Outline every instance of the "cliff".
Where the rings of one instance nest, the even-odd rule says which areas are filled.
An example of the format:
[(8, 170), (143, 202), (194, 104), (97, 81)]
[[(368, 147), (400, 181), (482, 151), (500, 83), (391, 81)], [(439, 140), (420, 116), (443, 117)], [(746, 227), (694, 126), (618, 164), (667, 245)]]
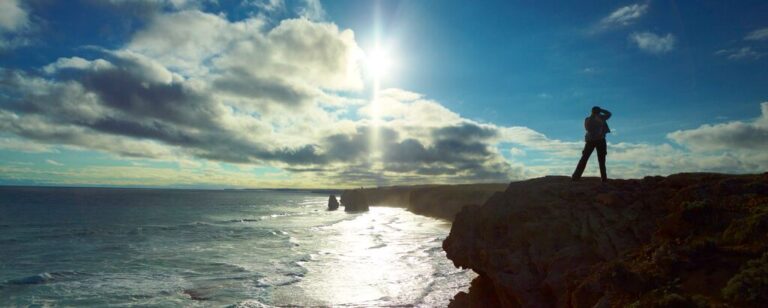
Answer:
[(502, 307), (707, 307), (712, 306), (755, 307), (768, 305), (768, 173), (760, 175), (681, 174), (665, 177), (649, 177), (639, 180), (615, 180), (603, 185), (594, 178), (572, 183), (568, 177), (548, 177), (511, 183), (504, 192), (497, 193), (483, 204), (464, 208), (455, 218), (450, 234), (443, 243), (444, 250), (457, 267), (470, 268), (480, 275), (473, 281), (469, 293), (458, 293), (451, 306)]
[(352, 212), (369, 211), (369, 203), (367, 198), (367, 194), (361, 189), (356, 189), (352, 190), (344, 191), (341, 195), (340, 200), (341, 204), (345, 207), (345, 212)]
[(483, 203), (493, 194), (504, 190), (508, 184), (491, 183), (491, 184), (444, 185), (399, 186), (357, 189), (343, 191), (341, 198), (342, 205), (354, 208), (359, 208), (359, 202), (365, 201), (369, 206), (379, 206), (402, 207), (414, 213), (437, 218), (452, 220), (459, 211), (466, 205), (479, 205)]

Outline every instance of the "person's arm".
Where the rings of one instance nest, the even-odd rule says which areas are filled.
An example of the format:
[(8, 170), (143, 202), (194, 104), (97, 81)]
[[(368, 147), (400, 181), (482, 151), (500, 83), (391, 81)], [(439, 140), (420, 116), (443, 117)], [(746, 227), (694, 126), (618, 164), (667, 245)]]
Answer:
[(588, 122), (589, 124), (589, 118), (585, 118), (584, 123), (584, 125), (585, 131), (589, 131)]
[(610, 111), (606, 110), (601, 108), (601, 116), (603, 120), (608, 120), (612, 115)]

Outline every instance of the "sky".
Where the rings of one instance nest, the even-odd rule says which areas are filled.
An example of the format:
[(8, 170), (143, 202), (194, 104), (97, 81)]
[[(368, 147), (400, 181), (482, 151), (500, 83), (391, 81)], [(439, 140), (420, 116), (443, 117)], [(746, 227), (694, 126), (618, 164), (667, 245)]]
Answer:
[[(171, 0), (0, 0), (0, 185), (100, 186), (206, 188), (312, 188), (441, 183), (505, 182), (548, 175), (571, 175), (584, 144), (583, 121), (593, 105), (612, 111), (608, 141), (608, 176), (616, 179), (689, 172), (759, 173), (768, 170), (768, 3), (762, 1), (485, 1), (469, 3), (465, 1)], [(597, 174), (593, 157), (585, 174)]]

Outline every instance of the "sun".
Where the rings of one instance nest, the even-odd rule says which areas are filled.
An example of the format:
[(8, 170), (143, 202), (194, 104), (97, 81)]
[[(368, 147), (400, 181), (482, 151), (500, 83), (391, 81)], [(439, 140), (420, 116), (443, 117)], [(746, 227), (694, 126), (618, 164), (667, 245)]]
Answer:
[(369, 73), (376, 79), (381, 79), (387, 77), (390, 72), (394, 64), (391, 56), (387, 50), (380, 48), (374, 48), (372, 51), (366, 54), (366, 66)]

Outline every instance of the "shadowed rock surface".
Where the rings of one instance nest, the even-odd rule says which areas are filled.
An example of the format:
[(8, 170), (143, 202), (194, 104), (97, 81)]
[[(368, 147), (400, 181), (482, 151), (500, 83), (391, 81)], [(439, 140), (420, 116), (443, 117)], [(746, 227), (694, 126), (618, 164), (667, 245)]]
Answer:
[(768, 173), (759, 175), (679, 174), (666, 177), (647, 177), (641, 180), (615, 180), (605, 185), (593, 178), (574, 183), (568, 177), (547, 177), (511, 183), (505, 191), (495, 194), (483, 205), (466, 207), (456, 216), (449, 236), (443, 243), (444, 250), (457, 267), (472, 268), (478, 275), (468, 293), (458, 293), (451, 305), (455, 307), (471, 306), (478, 307), (500, 306), (515, 307), (668, 307), (766, 307), (768, 301)]
[(329, 196), (328, 205), (328, 210), (330, 211), (337, 210), (339, 206), (339, 202), (337, 200), (335, 195), (331, 195)]
[[(346, 206), (345, 195), (351, 195), (353, 191), (362, 194), (370, 206), (380, 206), (401, 207), (417, 214), (448, 220), (452, 220), (462, 207), (469, 205), (478, 205), (483, 203), (492, 195), (505, 189), (507, 184), (493, 183), (489, 184), (443, 185), (397, 186), (359, 189), (345, 191), (342, 195), (342, 204)], [(350, 203), (355, 204), (350, 198)]]
[(348, 190), (344, 191), (341, 195), (341, 203), (345, 208), (345, 212), (352, 212), (369, 211), (369, 204), (365, 193), (360, 189), (356, 189), (354, 190)]

